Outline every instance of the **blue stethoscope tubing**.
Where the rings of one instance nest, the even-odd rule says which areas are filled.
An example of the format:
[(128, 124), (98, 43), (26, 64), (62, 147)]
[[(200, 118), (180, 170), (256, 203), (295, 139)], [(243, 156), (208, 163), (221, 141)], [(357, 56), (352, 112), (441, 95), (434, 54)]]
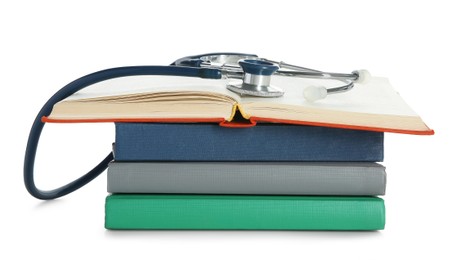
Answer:
[(53, 105), (82, 89), (93, 84), (103, 81), (116, 78), (130, 76), (155, 75), (194, 77), (209, 79), (221, 79), (222, 75), (220, 70), (208, 68), (172, 66), (133, 66), (129, 67), (123, 67), (107, 69), (86, 75), (68, 84), (58, 91), (45, 103), (40, 111), (35, 118), (30, 131), (26, 148), (24, 162), (24, 182), (27, 190), (34, 198), (45, 200), (49, 200), (61, 197), (70, 193), (80, 188), (90, 182), (105, 170), (114, 158), (112, 152), (108, 155), (95, 167), (87, 173), (79, 178), (61, 187), (47, 191), (38, 189), (34, 181), (34, 168), (35, 160), (39, 139), (45, 123), (42, 122), (42, 117), (47, 116), (52, 112)]

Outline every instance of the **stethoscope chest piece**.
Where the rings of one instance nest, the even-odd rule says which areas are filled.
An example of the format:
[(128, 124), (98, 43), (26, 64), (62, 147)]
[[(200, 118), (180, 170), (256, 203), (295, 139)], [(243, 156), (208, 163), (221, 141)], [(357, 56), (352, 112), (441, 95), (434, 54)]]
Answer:
[(228, 84), (227, 89), (241, 95), (257, 96), (262, 97), (279, 97), (285, 94), (282, 89), (270, 85), (272, 74), (280, 68), (278, 66), (270, 62), (259, 60), (248, 59), (239, 61), (239, 64), (242, 68), (244, 72), (243, 78), (243, 82), (236, 84)]

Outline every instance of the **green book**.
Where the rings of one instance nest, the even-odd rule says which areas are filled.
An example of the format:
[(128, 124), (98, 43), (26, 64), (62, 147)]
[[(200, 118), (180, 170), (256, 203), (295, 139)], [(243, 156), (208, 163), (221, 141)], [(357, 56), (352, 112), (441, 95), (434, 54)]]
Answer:
[(233, 230), (379, 230), (384, 228), (385, 220), (385, 212), (384, 203), (381, 198), (373, 197), (311, 196), (269, 196), (229, 195), (166, 195), (146, 194), (142, 195), (126, 194), (114, 194), (108, 196), (106, 200), (105, 228), (110, 229), (144, 229)]

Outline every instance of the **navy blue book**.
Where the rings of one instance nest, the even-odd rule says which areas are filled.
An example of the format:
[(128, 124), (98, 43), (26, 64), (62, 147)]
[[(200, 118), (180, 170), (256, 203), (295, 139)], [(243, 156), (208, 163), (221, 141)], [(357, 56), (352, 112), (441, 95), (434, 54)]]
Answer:
[(248, 128), (230, 128), (222, 127), (217, 124), (169, 123), (116, 123), (116, 139), (114, 147), (115, 161), (307, 161), (344, 161), (379, 162), (383, 161), (383, 132), (378, 132), (321, 127), (278, 124), (261, 124)]

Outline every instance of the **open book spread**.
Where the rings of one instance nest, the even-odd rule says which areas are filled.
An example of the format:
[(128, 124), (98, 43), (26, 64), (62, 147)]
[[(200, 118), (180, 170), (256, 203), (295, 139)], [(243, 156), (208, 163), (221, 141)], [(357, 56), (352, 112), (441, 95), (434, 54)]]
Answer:
[(315, 80), (274, 76), (270, 84), (282, 88), (285, 92), (284, 96), (277, 98), (262, 98), (247, 96), (240, 96), (226, 89), (227, 80), (211, 80), (183, 77), (161, 76), (131, 76), (104, 81), (93, 85), (78, 92), (55, 105), (52, 112), (44, 121), (49, 122), (122, 122), (128, 121), (153, 122), (169, 120), (183, 122), (189, 121), (193, 122), (232, 121), (239, 112), (243, 118), (253, 121), (276, 122), (335, 127), (416, 134), (434, 134), (422, 120), (404, 101), (392, 87), (386, 78), (375, 77), (365, 84), (355, 84), (353, 89), (345, 93), (329, 95), (324, 99), (311, 103), (303, 97), (303, 90), (310, 86), (321, 86), (330, 87), (341, 84), (341, 82), (328, 80)]

